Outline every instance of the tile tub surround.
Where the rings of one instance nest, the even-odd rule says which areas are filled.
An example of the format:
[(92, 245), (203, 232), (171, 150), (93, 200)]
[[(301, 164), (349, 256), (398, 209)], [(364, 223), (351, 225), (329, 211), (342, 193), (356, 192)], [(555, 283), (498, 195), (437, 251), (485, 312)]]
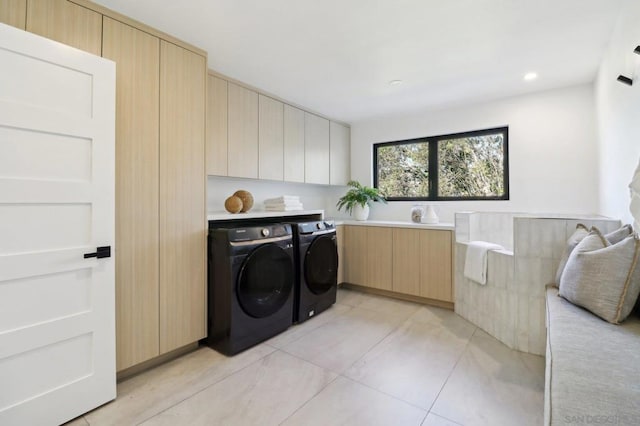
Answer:
[[(544, 358), (512, 350), (451, 311), (340, 288), (336, 305), (318, 316), (234, 357), (226, 357), (206, 347), (122, 382), (118, 384), (118, 399), (76, 420), (73, 424), (84, 425), (138, 424), (329, 425), (347, 424), (360, 425), (538, 425), (543, 421)], [(343, 354), (336, 358), (331, 353)]]
[[(546, 338), (544, 293), (546, 284), (552, 283), (567, 241), (578, 223), (597, 227), (605, 233), (615, 230), (621, 225), (620, 221), (601, 217), (552, 215), (548, 218), (522, 214), (511, 214), (513, 234), (511, 244), (513, 251), (490, 252), (488, 260), (488, 279), (485, 287), (464, 278), (464, 264), (466, 253), (466, 242), (484, 236), (486, 241), (502, 244), (510, 238), (504, 235), (491, 236), (488, 230), (497, 229), (500, 223), (508, 220), (509, 214), (499, 213), (497, 219), (489, 220), (490, 213), (463, 213), (456, 216), (456, 262), (454, 278), (455, 292), (455, 311), (459, 314), (511, 348), (533, 354), (544, 355)], [(474, 224), (484, 224), (481, 230), (474, 229)]]

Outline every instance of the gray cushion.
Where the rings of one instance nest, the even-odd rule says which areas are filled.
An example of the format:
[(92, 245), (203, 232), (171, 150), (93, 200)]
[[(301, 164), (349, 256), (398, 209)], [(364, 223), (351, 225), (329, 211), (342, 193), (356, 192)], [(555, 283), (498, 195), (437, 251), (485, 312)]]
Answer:
[(545, 424), (557, 425), (574, 424), (587, 424), (587, 418), (594, 424), (640, 424), (640, 339), (640, 319), (632, 315), (623, 325), (613, 325), (603, 321), (586, 311), (557, 296), (557, 288), (547, 287), (547, 344), (545, 392)]
[(555, 281), (555, 285), (558, 286), (561, 280), (561, 277), (566, 265), (568, 259), (572, 252), (581, 240), (588, 235), (589, 230), (585, 225), (580, 223), (576, 227), (575, 232), (571, 235), (567, 241), (567, 245), (560, 261), (560, 263), (556, 273)]
[(633, 233), (632, 225), (628, 224), (616, 230), (609, 233), (604, 236), (611, 245), (616, 244)]
[[(569, 257), (577, 245), (583, 238), (587, 236), (590, 230), (585, 225), (580, 223), (576, 227), (576, 231), (571, 235), (567, 241), (567, 245), (560, 261), (554, 282), (557, 287), (561, 281), (561, 277)], [(612, 232), (605, 235), (605, 238), (612, 244), (616, 244), (621, 241), (626, 237), (632, 234), (633, 230), (631, 225), (628, 224)], [(598, 228), (592, 227), (593, 230)]]
[(636, 235), (631, 235), (616, 244), (611, 245), (597, 229), (594, 229), (576, 246), (568, 260), (560, 281), (559, 294), (566, 299), (575, 304), (583, 307), (609, 322), (616, 324), (622, 321), (629, 315), (633, 308), (640, 292), (640, 278), (637, 267), (640, 246)]

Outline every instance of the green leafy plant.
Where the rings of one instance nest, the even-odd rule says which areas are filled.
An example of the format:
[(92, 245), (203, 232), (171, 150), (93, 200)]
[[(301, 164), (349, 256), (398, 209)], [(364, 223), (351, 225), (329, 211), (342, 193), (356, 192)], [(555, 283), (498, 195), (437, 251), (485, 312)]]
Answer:
[(387, 202), (384, 196), (380, 193), (378, 189), (361, 185), (359, 182), (351, 180), (347, 184), (351, 189), (342, 197), (338, 201), (336, 205), (339, 211), (343, 209), (351, 215), (353, 208), (357, 205), (363, 207), (368, 204), (369, 205), (373, 202), (381, 202), (386, 204)]

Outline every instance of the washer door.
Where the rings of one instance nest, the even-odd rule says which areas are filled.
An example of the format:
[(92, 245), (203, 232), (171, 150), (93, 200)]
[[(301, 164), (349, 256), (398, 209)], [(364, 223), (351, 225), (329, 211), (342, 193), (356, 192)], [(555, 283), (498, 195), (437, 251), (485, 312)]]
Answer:
[(249, 315), (255, 318), (262, 318), (272, 315), (282, 308), (292, 291), (294, 283), (293, 263), (290, 255), (282, 248), (274, 244), (266, 244), (255, 248), (245, 259), (239, 273), (237, 285), (237, 296), (242, 309)]
[(337, 275), (338, 261), (337, 248), (335, 240), (335, 235), (324, 235), (314, 239), (307, 250), (304, 260), (304, 270), (306, 285), (312, 293), (319, 295), (328, 291), (337, 284)]

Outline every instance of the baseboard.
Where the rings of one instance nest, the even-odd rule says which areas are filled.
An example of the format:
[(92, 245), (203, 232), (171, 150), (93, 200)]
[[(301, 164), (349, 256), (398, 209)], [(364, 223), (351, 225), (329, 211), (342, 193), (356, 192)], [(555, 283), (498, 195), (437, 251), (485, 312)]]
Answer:
[(177, 358), (195, 350), (199, 347), (199, 342), (194, 342), (184, 346), (141, 363), (117, 372), (117, 380), (118, 382), (132, 377), (155, 367)]
[(344, 283), (339, 284), (339, 287), (347, 289), (352, 289), (367, 293), (385, 296), (387, 297), (429, 305), (450, 310), (454, 310), (454, 303), (426, 298), (418, 296), (403, 294), (385, 290), (372, 288), (368, 287), (344, 282)]

